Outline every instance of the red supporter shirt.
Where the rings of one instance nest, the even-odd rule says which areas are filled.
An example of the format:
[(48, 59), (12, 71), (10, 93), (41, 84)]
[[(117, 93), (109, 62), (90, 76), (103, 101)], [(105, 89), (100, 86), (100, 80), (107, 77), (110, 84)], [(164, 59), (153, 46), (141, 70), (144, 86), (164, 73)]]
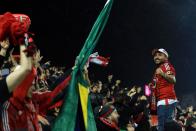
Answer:
[(31, 100), (26, 98), (27, 93), (32, 84), (32, 82), (34, 79), (36, 75), (36, 69), (34, 68), (32, 68), (31, 72), (30, 72), (18, 87), (13, 91), (13, 95), (8, 101), (3, 104), (1, 115), (0, 124), (0, 130), (3, 131), (21, 131), (25, 130), (32, 131), (40, 131), (40, 128), (38, 123), (37, 114), (38, 106), (33, 104)]
[(27, 93), (32, 84), (33, 80), (35, 79), (36, 71), (33, 67), (33, 69), (31, 72), (15, 90), (13, 93), (13, 97), (10, 98), (9, 101), (5, 102), (3, 105), (1, 114), (2, 116), (0, 120), (0, 131), (42, 131), (42, 130), (38, 122), (37, 114), (44, 116), (45, 115), (47, 110), (51, 105), (53, 98), (57, 96), (69, 83), (71, 76), (69, 76), (59, 84), (57, 85), (53, 91), (49, 91), (40, 93), (35, 91), (32, 95), (32, 99), (30, 99), (26, 98)]
[[(159, 100), (170, 99), (176, 99), (176, 96), (174, 88), (174, 84), (167, 81), (166, 79), (159, 75), (155, 74), (154, 73), (153, 81), (154, 81), (156, 85), (155, 92), (156, 98), (159, 102)], [(161, 68), (164, 73), (174, 75), (174, 76), (176, 75), (174, 67), (168, 62), (168, 61), (164, 63), (159, 66), (158, 68)]]

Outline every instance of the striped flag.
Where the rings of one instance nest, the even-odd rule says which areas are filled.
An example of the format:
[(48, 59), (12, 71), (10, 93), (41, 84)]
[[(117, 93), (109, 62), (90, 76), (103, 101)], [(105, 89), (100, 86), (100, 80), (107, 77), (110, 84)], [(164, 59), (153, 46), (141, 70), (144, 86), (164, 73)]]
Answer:
[(109, 63), (109, 58), (105, 58), (105, 57), (99, 55), (98, 52), (94, 52), (96, 53), (91, 54), (89, 58), (87, 66), (89, 66), (89, 63), (93, 63), (106, 67)]
[(58, 117), (57, 118), (52, 128), (52, 131), (84, 131), (82, 130), (91, 131), (97, 131), (96, 126), (89, 96), (89, 84), (85, 78), (83, 74), (83, 69), (87, 62), (90, 55), (94, 49), (101, 35), (109, 17), (110, 11), (112, 6), (113, 0), (108, 0), (98, 17), (87, 39), (86, 39), (85, 43), (76, 60), (71, 79), (64, 102)]

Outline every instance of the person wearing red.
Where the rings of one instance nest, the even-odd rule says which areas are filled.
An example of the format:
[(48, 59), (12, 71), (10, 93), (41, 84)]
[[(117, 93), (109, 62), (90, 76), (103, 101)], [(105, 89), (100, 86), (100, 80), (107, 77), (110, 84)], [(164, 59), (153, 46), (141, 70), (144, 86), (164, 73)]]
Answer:
[[(24, 51), (28, 53), (26, 54), (30, 54), (25, 50), (29, 49), (29, 45), (24, 43), (25, 38), (28, 38), (24, 36), (27, 33), (31, 22), (29, 17), (27, 15), (21, 14), (13, 14), (9, 12), (7, 12), (2, 15), (0, 15), (0, 43), (1, 47), (0, 52), (0, 66), (2, 66), (3, 62), (4, 62), (7, 50), (9, 50), (9, 46), (12, 44), (16, 46), (17, 45), (21, 46), (20, 47), (20, 58), (21, 56), (20, 63), (21, 63), (20, 67), (16, 70), (8, 74), (6, 72), (6, 74), (5, 78), (1, 79), (0, 82), (0, 97), (1, 95), (0, 102), (0, 108), (2, 107), (4, 102), (9, 99), (12, 95), (12, 93), (16, 88), (25, 78), (29, 73), (31, 70), (31, 68), (29, 62), (31, 58), (32, 57), (27, 57), (27, 56), (24, 52)], [(1, 113), (1, 109), (0, 111)]]
[[(8, 12), (1, 16), (0, 17), (0, 40), (7, 40), (4, 42), (9, 42), (15, 45), (20, 45), (20, 67), (16, 69), (10, 74), (2, 81), (0, 81), (1, 89), (0, 89), (4, 94), (0, 96), (3, 97), (0, 101), (1, 110), (0, 129), (2, 131), (20, 131), (24, 130), (33, 131), (41, 131), (38, 121), (38, 117), (39, 113), (44, 114), (49, 107), (53, 97), (55, 97), (68, 82), (69, 79), (64, 80), (55, 90), (49, 93), (45, 94), (39, 94), (37, 95), (33, 94), (34, 87), (34, 83), (33, 83), (37, 73), (36, 68), (35, 68), (38, 63), (40, 59), (36, 52), (36, 47), (32, 39), (27, 31), (29, 27), (30, 21), (29, 17), (25, 15), (21, 14), (12, 14)], [(13, 92), (13, 95), (10, 93)]]
[(153, 94), (155, 94), (157, 110), (158, 120), (158, 131), (164, 131), (164, 129), (165, 123), (170, 122), (172, 122), (174, 118), (174, 115), (175, 107), (177, 103), (177, 99), (176, 94), (174, 88), (174, 86), (176, 82), (176, 77), (175, 79), (176, 74), (175, 70), (173, 66), (168, 60), (169, 56), (166, 50), (162, 48), (158, 49), (154, 49), (152, 53), (154, 61), (156, 65), (156, 69), (153, 78), (153, 82), (152, 86), (153, 90)]
[(60, 92), (67, 86), (71, 76), (66, 77), (61, 83), (57, 85), (55, 89), (53, 91), (43, 92), (34, 92), (35, 88), (35, 80), (37, 73), (37, 71), (35, 67), (36, 63), (39, 62), (39, 57), (35, 56), (40, 53), (36, 53), (32, 62), (34, 66), (31, 71), (28, 75), (18, 87), (14, 90), (13, 95), (3, 106), (2, 111), (2, 119), (0, 122), (0, 130), (3, 131), (16, 131), (16, 130), (20, 131), (24, 130), (25, 131), (42, 131), (42, 129), (39, 123), (39, 118), (41, 118), (37, 116), (44, 116), (51, 105), (53, 98), (57, 96), (59, 92)]
[(97, 130), (100, 131), (120, 131), (120, 128), (118, 126), (118, 120), (120, 116), (119, 115), (116, 109), (113, 105), (104, 105), (102, 106), (96, 107), (95, 110), (95, 114), (96, 120)]

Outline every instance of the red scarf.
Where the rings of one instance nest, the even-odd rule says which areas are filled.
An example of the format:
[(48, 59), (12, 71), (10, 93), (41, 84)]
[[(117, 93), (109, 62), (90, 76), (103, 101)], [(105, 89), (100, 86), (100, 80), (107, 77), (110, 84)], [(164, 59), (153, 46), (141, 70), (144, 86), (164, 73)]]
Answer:
[(116, 125), (117, 124), (103, 117), (101, 117), (99, 118), (101, 122), (102, 122), (106, 125), (117, 130), (118, 131), (120, 131), (120, 128)]

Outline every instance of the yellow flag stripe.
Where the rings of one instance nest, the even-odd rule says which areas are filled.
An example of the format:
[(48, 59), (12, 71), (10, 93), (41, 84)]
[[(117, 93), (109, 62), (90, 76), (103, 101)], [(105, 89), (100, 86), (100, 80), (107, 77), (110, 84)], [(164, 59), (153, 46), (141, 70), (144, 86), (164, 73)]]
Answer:
[(88, 122), (87, 124), (88, 115), (87, 117), (88, 113), (88, 96), (89, 92), (88, 88), (87, 88), (81, 84), (79, 82), (78, 84), (79, 88), (80, 98), (82, 108), (84, 120), (84, 122), (86, 130), (87, 130)]

